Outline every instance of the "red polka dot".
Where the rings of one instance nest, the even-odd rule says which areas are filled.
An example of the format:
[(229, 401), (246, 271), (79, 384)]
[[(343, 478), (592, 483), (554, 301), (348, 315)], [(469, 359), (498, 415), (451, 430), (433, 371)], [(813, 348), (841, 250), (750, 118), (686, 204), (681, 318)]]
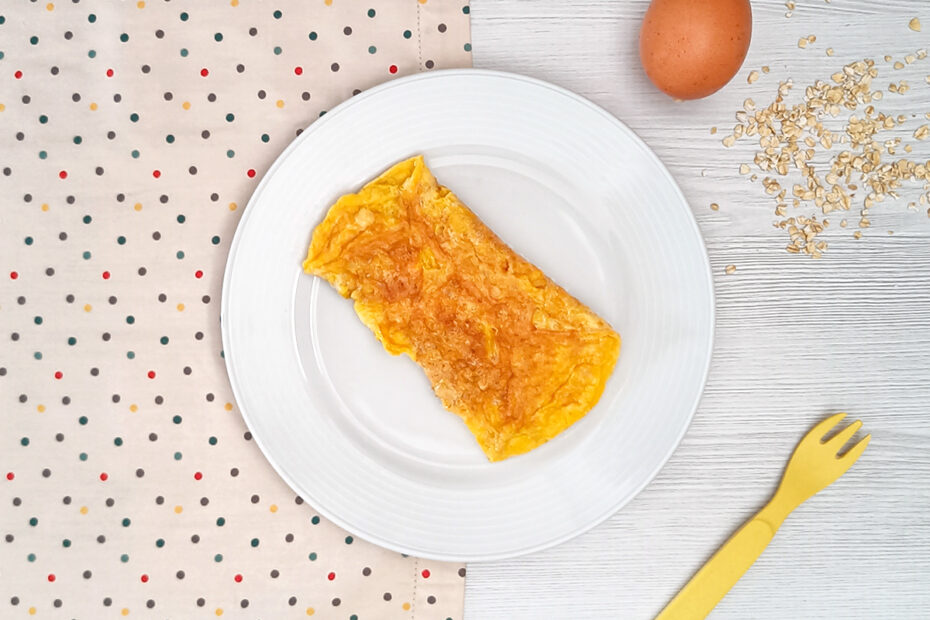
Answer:
[(194, 475), (194, 479), (199, 481), (200, 480), (203, 478), (203, 474), (200, 472), (196, 472)]
[(203, 277), (203, 271), (201, 270), (197, 270), (194, 275), (195, 275), (196, 278), (199, 279)]
[(56, 576), (54, 574), (50, 574), (46, 577), (49, 582), (53, 582), (56, 580)]
[(332, 581), (335, 579), (336, 575), (334, 572), (330, 572), (327, 577), (328, 579), (328, 580)]
[(15, 474), (12, 472), (8, 472), (6, 475), (6, 479), (9, 481), (11, 481), (15, 478)]
[(102, 278), (106, 280), (110, 278), (111, 275), (109, 271), (104, 271), (102, 274)]
[(149, 576), (146, 574), (142, 574), (144, 575), (141, 575), (140, 579), (142, 583), (147, 583), (149, 580)]
[(151, 370), (147, 373), (148, 378), (153, 379), (154, 379), (156, 375), (155, 371)]
[(200, 75), (203, 77), (207, 77), (209, 74), (209, 70), (206, 68), (202, 68), (200, 72)]
[(22, 71), (17, 70), (14, 74), (14, 77), (17, 79), (21, 79), (23, 75)]
[(113, 69), (107, 69), (106, 74), (107, 77), (113, 77), (114, 73)]
[(297, 75), (301, 75), (303, 71), (302, 67), (301, 66), (297, 66), (296, 68), (295, 66), (294, 73)]
[(103, 481), (107, 481), (108, 479), (108, 475), (106, 472), (102, 472), (99, 476), (100, 480)]
[(63, 375), (61, 371), (56, 371), (54, 374), (55, 379), (61, 379)]
[(254, 178), (256, 174), (256, 171), (253, 169), (249, 169), (247, 172), (247, 176), (250, 178)]
[(152, 173), (153, 177), (157, 179), (158, 177), (159, 179), (161, 175), (161, 171), (156, 169)]
[(67, 171), (63, 170), (62, 169), (59, 173), (60, 180), (61, 179), (66, 179), (68, 175)]
[(10, 274), (10, 279), (15, 280), (19, 277), (19, 276), (18, 272), (14, 271), (11, 271)]
[(240, 574), (236, 574), (234, 577), (235, 582), (239, 583), (242, 582), (243, 578), (244, 577)]
[(422, 577), (425, 578), (429, 578), (431, 573), (430, 572), (428, 569), (424, 569), (421, 573)]
[(391, 65), (389, 68), (389, 72), (392, 74), (396, 74), (398, 70), (398, 67), (395, 65)]

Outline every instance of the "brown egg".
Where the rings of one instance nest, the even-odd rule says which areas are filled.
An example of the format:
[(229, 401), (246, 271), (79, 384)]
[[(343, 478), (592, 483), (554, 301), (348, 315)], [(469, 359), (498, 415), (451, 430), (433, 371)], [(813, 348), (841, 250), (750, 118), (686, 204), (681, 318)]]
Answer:
[(739, 69), (748, 51), (752, 28), (752, 18), (749, 0), (653, 0), (645, 15), (640, 34), (640, 58), (646, 74), (659, 89), (671, 96), (683, 99), (694, 99), (708, 96), (728, 83)]

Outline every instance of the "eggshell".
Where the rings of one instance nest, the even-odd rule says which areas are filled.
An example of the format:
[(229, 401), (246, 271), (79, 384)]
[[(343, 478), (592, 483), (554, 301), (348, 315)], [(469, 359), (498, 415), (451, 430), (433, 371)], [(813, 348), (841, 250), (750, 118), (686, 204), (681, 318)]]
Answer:
[(640, 33), (640, 58), (646, 74), (659, 89), (671, 96), (683, 99), (694, 99), (708, 96), (726, 85), (740, 68), (749, 48), (752, 28), (752, 16), (749, 0), (653, 0), (645, 15)]

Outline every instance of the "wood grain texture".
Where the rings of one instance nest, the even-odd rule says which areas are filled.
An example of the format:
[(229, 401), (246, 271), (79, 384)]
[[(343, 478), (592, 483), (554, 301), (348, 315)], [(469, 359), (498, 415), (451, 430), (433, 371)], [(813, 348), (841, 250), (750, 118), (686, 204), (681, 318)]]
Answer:
[[(872, 226), (858, 242), (851, 237), (857, 218), (853, 211), (846, 231), (832, 225), (825, 237), (831, 246), (822, 261), (787, 254), (785, 233), (772, 228), (774, 202), (737, 170), (741, 162), (751, 162), (756, 145), (748, 139), (727, 150), (720, 143), (745, 97), (764, 105), (772, 99), (779, 80), (791, 77), (800, 88), (856, 59), (875, 58), (880, 71), (876, 85), (907, 79), (913, 88), (905, 97), (887, 93), (878, 109), (907, 115), (908, 122), (893, 134), (908, 139), (930, 110), (930, 58), (898, 72), (881, 59), (930, 47), (930, 5), (923, 1), (799, 0), (790, 20), (780, 0), (754, 0), (754, 40), (743, 68), (728, 87), (703, 101), (677, 103), (655, 91), (641, 72), (637, 55), (638, 28), (647, 0), (472, 0), (471, 7), (475, 67), (519, 72), (554, 82), (592, 99), (626, 122), (657, 152), (680, 184), (702, 228), (714, 270), (718, 315), (714, 361), (704, 397), (686, 438), (658, 477), (630, 504), (598, 528), (557, 548), (514, 560), (468, 566), (466, 619), (593, 618), (651, 619), (723, 541), (769, 497), (796, 442), (817, 419), (839, 410), (861, 418), (874, 438), (867, 452), (846, 476), (792, 514), (764, 555), (710, 616), (717, 620), (926, 618), (930, 612), (930, 224), (926, 206), (908, 212), (906, 199), (879, 205), (871, 211)], [(911, 158), (930, 159), (930, 141), (916, 143)], [(750, 69), (772, 68), (751, 86), (745, 81)], [(923, 19), (924, 33), (913, 32), (906, 26), (914, 15)], [(799, 50), (798, 38), (816, 33), (815, 45)], [(727, 264), (738, 266), (735, 275), (723, 275)]]

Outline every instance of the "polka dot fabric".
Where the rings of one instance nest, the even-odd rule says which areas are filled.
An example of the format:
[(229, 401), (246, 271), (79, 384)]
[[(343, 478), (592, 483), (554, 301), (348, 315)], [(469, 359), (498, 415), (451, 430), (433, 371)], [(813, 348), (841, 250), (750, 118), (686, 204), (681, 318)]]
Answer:
[(237, 411), (225, 374), (219, 324), (221, 285), (227, 250), (243, 208), (262, 174), (299, 131), (339, 102), (385, 80), (420, 71), (470, 65), (469, 10), (464, 1), (400, 0), (163, 1), (114, 2), (12, 0), (0, 4), (0, 444), (0, 617), (99, 618), (109, 617), (198, 618), (461, 618), (465, 567), (400, 556), (358, 540), (326, 521), (287, 488), (260, 454)]

